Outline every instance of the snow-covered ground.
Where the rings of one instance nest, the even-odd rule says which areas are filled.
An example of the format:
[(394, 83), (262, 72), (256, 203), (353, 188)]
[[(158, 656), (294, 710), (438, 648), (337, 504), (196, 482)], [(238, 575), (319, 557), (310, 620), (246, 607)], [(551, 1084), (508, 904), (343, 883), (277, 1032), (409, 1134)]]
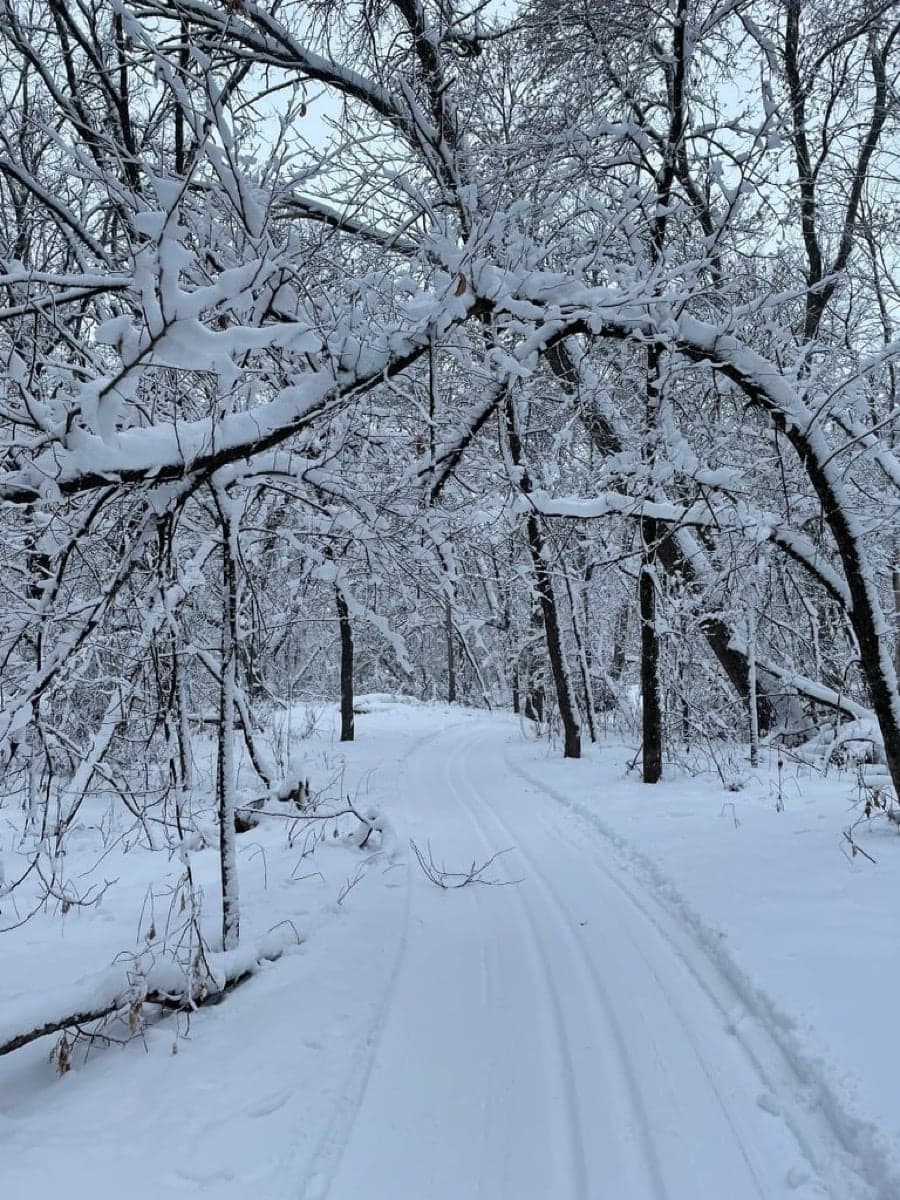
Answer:
[[(60, 1078), (47, 1060), (53, 1037), (0, 1058), (0, 1200), (203, 1196), (268, 1200), (660, 1200), (895, 1200), (900, 1194), (900, 1080), (893, 1048), (893, 1001), (900, 974), (896, 921), (900, 842), (885, 828), (858, 833), (875, 862), (844, 856), (841, 832), (851, 821), (852, 778), (823, 779), (786, 764), (781, 785), (773, 762), (728, 792), (714, 775), (644, 787), (625, 772), (630, 750), (608, 744), (573, 764), (528, 740), (513, 716), (384, 701), (357, 718), (357, 743), (341, 747), (327, 730), (304, 743), (312, 780), (389, 815), (396, 839), (361, 850), (345, 837), (327, 837), (305, 858), (303, 840), (287, 846), (284, 821), (274, 818), (239, 838), (243, 933), (249, 939), (282, 921), (292, 921), (301, 943), (212, 1008), (156, 1022), (124, 1047), (95, 1045)], [(177, 919), (167, 893), (181, 865), (118, 842), (107, 823), (98, 877), (114, 881), (98, 907), (42, 914), (0, 938), (0, 1024), (141, 945)], [(489, 883), (442, 891), (426, 878), (407, 842), (458, 872), (504, 851), (484, 872)], [(87, 818), (66, 867), (72, 877), (96, 864), (102, 833)], [(216, 852), (193, 854), (197, 878), (214, 880)], [(0, 812), (0, 853), (9, 857), (15, 830)]]

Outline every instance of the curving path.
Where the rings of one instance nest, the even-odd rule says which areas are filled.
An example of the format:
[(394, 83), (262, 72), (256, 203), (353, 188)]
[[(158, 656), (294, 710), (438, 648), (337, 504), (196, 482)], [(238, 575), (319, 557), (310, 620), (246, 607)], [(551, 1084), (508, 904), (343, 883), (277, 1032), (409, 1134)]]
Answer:
[(512, 846), (490, 869), (493, 878), (510, 884), (443, 892), (429, 883), (414, 864), (409, 868), (405, 934), (357, 1090), (305, 1183), (305, 1200), (777, 1200), (848, 1200), (875, 1195), (834, 1145), (834, 1135), (760, 1021), (746, 1011), (698, 942), (617, 858), (600, 831), (571, 812), (506, 754), (505, 729), (463, 724), (440, 733), (409, 754), (399, 785), (395, 824), (455, 871)]

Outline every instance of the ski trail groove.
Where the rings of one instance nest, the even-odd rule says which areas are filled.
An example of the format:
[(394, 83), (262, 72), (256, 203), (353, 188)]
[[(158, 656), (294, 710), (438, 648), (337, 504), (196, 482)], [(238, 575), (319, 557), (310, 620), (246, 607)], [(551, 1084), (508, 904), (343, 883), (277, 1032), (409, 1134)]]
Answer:
[[(410, 747), (398, 786), (398, 824), (452, 871), (514, 846), (490, 868), (499, 882), (525, 875), (512, 886), (440, 890), (419, 874), (414, 858), (407, 859), (406, 913), (389, 977), (342, 1103), (337, 1106), (306, 1176), (306, 1200), (667, 1200), (894, 1200), (899, 1192), (871, 1188), (838, 1148), (824, 1115), (802, 1100), (804, 1082), (764, 1019), (702, 942), (702, 934), (651, 874), (645, 889), (639, 862), (618, 864), (613, 837), (580, 808), (504, 756), (503, 730), (470, 719), (441, 729)], [(524, 781), (528, 790), (508, 786), (511, 774)]]
[[(606, 826), (601, 818), (575, 803), (516, 762), (507, 750), (504, 754), (505, 766), (533, 789), (554, 801), (554, 807), (580, 826), (601, 836), (609, 845), (615, 858), (589, 852), (584, 841), (544, 817), (542, 823), (548, 834), (565, 841), (594, 871), (599, 871), (658, 936), (716, 1010), (723, 1027), (739, 1047), (763, 1090), (785, 1099), (777, 1111), (830, 1200), (895, 1200), (900, 1193), (898, 1183), (885, 1163), (863, 1159), (847, 1132), (858, 1123), (843, 1113), (826, 1083), (818, 1077), (815, 1069), (790, 1042), (791, 1034), (781, 1029), (779, 1020), (760, 1012), (753, 1000), (756, 989), (723, 950), (715, 954), (705, 939), (712, 936), (657, 867)], [(721, 953), (726, 962), (717, 961)]]
[[(576, 1200), (587, 1200), (589, 1195), (586, 1159), (578, 1097), (572, 1063), (572, 1055), (559, 990), (555, 982), (551, 964), (532, 912), (513, 883), (512, 889), (519, 901), (533, 954), (539, 964), (542, 985), (552, 1017), (553, 1036), (558, 1052), (565, 1092), (564, 1096), (566, 1135)], [(444, 779), (466, 813), (488, 856), (496, 851), (474, 811), (468, 803), (456, 780), (461, 766), (458, 757), (454, 756), (445, 760)]]
[[(580, 942), (572, 936), (572, 922), (577, 919), (550, 879), (545, 874), (538, 859), (523, 845), (520, 838), (517, 848), (532, 870), (534, 879), (560, 916), (560, 924), (580, 955), (591, 977), (604, 1017), (608, 1024), (628, 1082), (632, 1107), (640, 1117), (644, 1152), (659, 1200), (667, 1200), (668, 1194), (662, 1175), (641, 1085), (632, 1066), (625, 1036), (597, 964)], [(738, 1127), (702, 1054), (681, 1008), (669, 993), (650, 958), (644, 954), (638, 942), (634, 947), (658, 985), (660, 991), (696, 1055), (698, 1064), (708, 1082), (750, 1173), (760, 1200), (768, 1199), (741, 1137)], [(489, 816), (504, 838), (515, 841), (517, 834), (493, 809), (488, 809)], [(556, 830), (546, 823), (547, 833), (556, 836)], [(567, 843), (572, 850), (580, 850), (576, 842)]]
[[(399, 1200), (476, 1194), (451, 1190), (449, 1180), (463, 1172), (467, 1190), (471, 1179), (471, 1161), (489, 1157), (490, 1131), (476, 1125), (476, 1115), (488, 1113), (489, 1096), (479, 1091), (485, 1061), (491, 1061), (491, 1046), (482, 1028), (455, 1028), (458, 1021), (486, 1010), (486, 995), (492, 985), (483, 946), (473, 941), (478, 958), (473, 962), (469, 959), (456, 1014), (453, 966), (460, 952), (460, 933), (479, 929), (473, 889), (454, 895), (452, 906), (454, 919), (441, 939), (442, 925), (435, 922), (435, 904), (449, 898), (423, 879), (411, 853), (407, 856), (408, 908), (403, 948), (395, 965), (385, 1011), (379, 1025), (377, 1044), (371, 1047), (364, 1078), (355, 1093), (352, 1114), (340, 1124), (332, 1151), (318, 1170), (310, 1200), (372, 1200), (383, 1195)], [(433, 758), (415, 758), (425, 744), (447, 736), (456, 723), (434, 731), (409, 750), (403, 762), (416, 761), (416, 769), (405, 771), (397, 789), (401, 828), (408, 824), (410, 835), (415, 831), (413, 799), (431, 791)], [(440, 1077), (440, 1063), (445, 1063), (451, 1079), (473, 1058), (474, 1050), (447, 1060), (439, 1041), (459, 1037), (466, 1031), (481, 1056), (465, 1080), (465, 1091)], [(461, 1128), (465, 1133), (464, 1145), (458, 1146)]]
[[(507, 844), (514, 845), (533, 871), (532, 878), (555, 914), (554, 927), (565, 943), (582, 976), (586, 975), (602, 1019), (608, 1027), (628, 1091), (628, 1098), (639, 1134), (643, 1159), (655, 1200), (669, 1200), (669, 1194), (663, 1180), (641, 1092), (633, 1071), (622, 1031), (604, 984), (592, 960), (573, 932), (571, 914), (567, 912), (534, 857), (522, 848), (518, 834), (497, 817), (496, 812), (487, 805), (477, 812), (466, 797), (478, 794), (478, 788), (473, 786), (469, 761), (465, 754), (456, 754), (453, 759), (456, 771), (465, 783), (465, 787), (457, 791), (472, 821), (480, 830), (483, 842), (488, 850), (494, 843), (485, 830), (485, 815), (495, 825)], [(552, 982), (553, 973), (531, 904), (517, 886), (513, 885), (527, 919), (534, 940), (540, 954), (555, 998), (561, 1033), (560, 1044), (570, 1064), (570, 1051), (563, 1021), (558, 989)], [(571, 1121), (580, 1132), (582, 1118), (578, 1108), (577, 1091), (572, 1078), (572, 1094)], [(583, 1172), (586, 1172), (583, 1136), (579, 1133), (578, 1143)], [(589, 1195), (587, 1179), (582, 1175), (580, 1195)]]
[[(292, 1200), (299, 1195), (304, 1200), (323, 1200), (327, 1196), (363, 1100), (407, 951), (411, 913), (411, 890), (412, 867), (407, 856), (405, 874), (403, 912), (396, 950), (384, 990), (378, 1002), (364, 1042), (354, 1057), (338, 1102), (334, 1107), (314, 1152), (308, 1161), (299, 1186), (295, 1178), (288, 1183), (284, 1192), (285, 1200)], [(444, 735), (450, 726), (429, 732), (417, 738), (405, 751), (397, 763), (398, 776), (402, 778), (410, 760), (424, 748)]]
[[(676, 957), (700, 987), (722, 1017), (723, 1029), (732, 1026), (733, 1019), (676, 942), (675, 938), (665, 930), (657, 917), (600, 857), (588, 854), (580, 841), (544, 819), (539, 818), (547, 835), (562, 841), (575, 853), (584, 859), (592, 869), (602, 871), (610, 882), (653, 929), (669, 951)], [(659, 986), (660, 990), (696, 1056), (699, 1065), (707, 1079), (751, 1171), (755, 1171), (735, 1121), (688, 1020), (682, 1005), (666, 986), (651, 958), (640, 943), (635, 941), (634, 948)], [(761, 1085), (768, 1090), (778, 1090), (755, 1057), (748, 1052), (748, 1059), (759, 1077)], [(818, 1169), (816, 1164), (807, 1153), (806, 1139), (798, 1136), (798, 1141), (811, 1166)], [(761, 1198), (766, 1200), (762, 1185), (758, 1183)]]

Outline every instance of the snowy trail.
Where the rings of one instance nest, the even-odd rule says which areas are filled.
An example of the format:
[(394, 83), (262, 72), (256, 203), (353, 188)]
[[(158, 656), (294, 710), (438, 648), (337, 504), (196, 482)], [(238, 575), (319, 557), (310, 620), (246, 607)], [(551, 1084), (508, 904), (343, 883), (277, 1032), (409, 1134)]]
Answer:
[[(822, 940), (844, 929), (838, 956), (859, 938), (861, 908), (849, 904), (856, 892), (785, 887), (769, 860), (774, 819), (766, 809), (753, 842), (739, 844), (706, 825), (721, 801), (701, 780), (686, 797), (678, 783), (652, 794), (622, 777), (624, 756), (598, 749), (595, 762), (566, 763), (523, 741), (519, 724), (506, 715), (388, 703), (370, 713), (358, 742), (335, 755), (324, 736), (320, 770), (336, 771), (347, 791), (392, 817), (401, 844), (363, 853), (343, 839), (325, 838), (312, 860), (273, 823), (242, 843), (242, 886), (247, 928), (263, 934), (276, 917), (293, 921), (303, 939), (297, 950), (191, 1021), (160, 1020), (123, 1047), (95, 1047), (61, 1080), (47, 1064), (47, 1044), (38, 1043), (0, 1061), (0, 1200), (52, 1196), (308, 1200), (898, 1200), (900, 1185), (889, 1146), (806, 1027), (790, 1022), (811, 989), (855, 999), (845, 1012), (866, 1012), (880, 940), (840, 968), (806, 950), (812, 907)], [(0, 975), (9, 1002), (77, 975), (79, 960), (103, 964), (134, 936), (132, 913), (144, 906), (149, 879), (158, 898), (168, 896), (169, 878), (144, 858), (121, 855), (121, 903), (23, 930), (18, 966)], [(508, 849), (489, 869), (501, 886), (441, 891), (428, 882), (405, 845), (408, 836), (454, 871)], [(771, 954), (744, 956), (748, 922), (774, 940)], [(861, 986), (842, 993), (838, 973), (869, 965)], [(213, 850), (197, 856), (198, 878), (215, 878)], [(779, 970), (791, 952), (802, 956), (786, 989)], [(870, 908), (891, 932), (889, 904)], [(786, 899), (781, 924), (770, 919), (778, 895)], [(800, 809), (791, 828), (805, 832), (810, 813)], [(656, 841), (631, 837), (642, 826), (656, 832)], [(712, 839), (692, 859), (693, 837)], [(691, 834), (670, 834), (688, 815)], [(343, 907), (334, 899), (358, 877)], [(852, 1029), (842, 1012), (832, 1030)], [(782, 846), (781, 871), (794, 863)]]
[(613, 856), (607, 841), (504, 758), (506, 729), (481, 724), (449, 729), (408, 760), (399, 784), (396, 823), (453, 870), (514, 846), (493, 866), (494, 877), (519, 883), (442, 892), (412, 870), (406, 934), (355, 1110), (342, 1124), (347, 1143), (322, 1158), (306, 1183), (305, 1200), (451, 1200), (763, 1200), (847, 1200), (877, 1195), (833, 1148), (833, 1132), (806, 1103), (801, 1084), (761, 1028), (751, 1036), (742, 1031), (755, 1023), (695, 941)]

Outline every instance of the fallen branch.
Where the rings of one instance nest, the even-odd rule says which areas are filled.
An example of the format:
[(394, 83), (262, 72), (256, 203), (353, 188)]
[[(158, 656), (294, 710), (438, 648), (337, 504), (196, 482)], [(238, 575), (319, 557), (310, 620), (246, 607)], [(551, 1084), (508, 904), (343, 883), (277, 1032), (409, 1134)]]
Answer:
[(20, 1005), (0, 1010), (0, 1057), (43, 1037), (120, 1014), (133, 1014), (145, 1005), (157, 1005), (167, 1009), (190, 1010), (220, 1001), (224, 994), (255, 973), (262, 963), (278, 960), (289, 946), (300, 942), (300, 937), (293, 925), (285, 925), (231, 951), (205, 954), (206, 978), (188, 982), (183, 966), (171, 958), (146, 962), (146, 952), (127, 964), (116, 965), (67, 989), (63, 994), (48, 993), (41, 997), (26, 998)]
[(301, 776), (290, 779), (286, 778), (270, 788), (264, 796), (240, 803), (235, 810), (235, 829), (237, 833), (247, 832), (258, 825), (265, 815), (284, 815), (265, 811), (267, 806), (274, 802), (289, 804), (298, 811), (294, 815), (302, 815), (311, 803), (311, 792), (308, 778)]
[(348, 796), (347, 806), (341, 809), (319, 812), (302, 810), (297, 812), (273, 812), (269, 810), (259, 815), (271, 816), (310, 824), (315, 821), (325, 822), (338, 819), (344, 816), (353, 816), (358, 822), (358, 829), (348, 837), (360, 849), (366, 849), (373, 833), (380, 835), (382, 850), (388, 849), (393, 843), (394, 833), (392, 825), (387, 817), (378, 808), (370, 806), (364, 814), (351, 804)]
[(456, 889), (475, 884), (490, 886), (504, 886), (520, 883), (521, 879), (509, 880), (487, 879), (484, 873), (498, 858), (511, 851), (512, 847), (497, 852), (479, 865), (474, 859), (468, 870), (456, 872), (446, 870), (443, 866), (439, 867), (435, 864), (430, 844), (427, 845), (427, 859), (415, 842), (410, 839), (410, 846), (414, 852), (423, 872), (432, 883), (443, 889)]

